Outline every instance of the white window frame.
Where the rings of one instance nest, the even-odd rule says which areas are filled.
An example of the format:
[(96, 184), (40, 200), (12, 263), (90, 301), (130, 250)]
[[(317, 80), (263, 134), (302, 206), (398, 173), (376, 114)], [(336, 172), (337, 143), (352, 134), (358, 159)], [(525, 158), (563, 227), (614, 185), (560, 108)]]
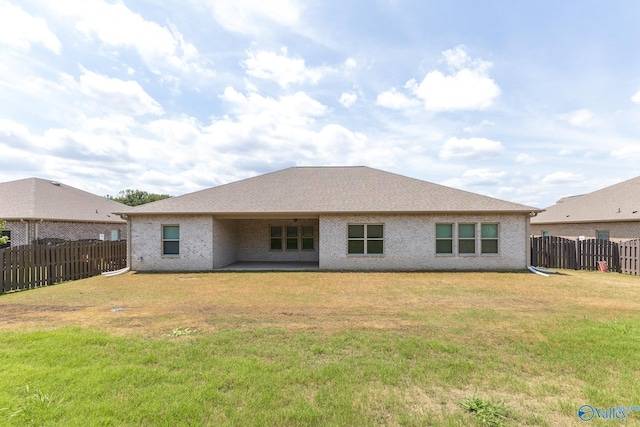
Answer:
[[(435, 224), (435, 232), (436, 230), (435, 239), (436, 243), (435, 252), (437, 256), (451, 256), (455, 254), (455, 236), (456, 224), (452, 222), (439, 222)], [(451, 229), (451, 237), (438, 237), (437, 230), (439, 226), (449, 226)], [(438, 252), (438, 245), (437, 247), (439, 241), (450, 241), (451, 245), (451, 252)]]
[[(161, 224), (161, 252), (163, 257), (179, 257), (180, 255), (180, 224)], [(172, 227), (177, 228), (178, 232), (178, 239), (169, 238), (165, 238), (165, 228)], [(177, 253), (166, 253), (165, 243), (176, 242), (178, 243)]]
[[(463, 256), (476, 256), (478, 253), (478, 242), (477, 223), (465, 222), (457, 223), (456, 232), (457, 230), (457, 251), (458, 255)], [(474, 233), (473, 237), (460, 237), (460, 226), (473, 226)], [(461, 244), (463, 241), (466, 242), (472, 241), (474, 246), (474, 252), (461, 252)]]
[[(269, 250), (272, 251), (307, 251), (305, 252), (315, 251), (315, 226), (311, 225), (269, 225)], [(273, 229), (280, 229), (280, 236), (273, 237)], [(280, 241), (280, 248), (273, 248), (273, 241)], [(311, 229), (311, 234), (309, 237), (304, 235), (305, 228), (307, 229)], [(296, 235), (289, 236), (289, 231), (294, 228), (296, 229)], [(308, 244), (310, 240), (311, 244), (311, 248), (305, 248), (305, 243)], [(295, 248), (290, 247), (290, 243), (292, 243), (295, 239)]]
[[(495, 256), (500, 254), (500, 224), (497, 222), (484, 222), (480, 224), (480, 255), (491, 255)], [(483, 226), (487, 225), (496, 225), (496, 237), (485, 237), (482, 235), (483, 227)], [(483, 242), (488, 241), (492, 241), (495, 240), (496, 244), (496, 252), (484, 252)]]
[[(385, 232), (384, 223), (349, 223), (347, 226), (347, 256), (384, 256), (385, 254), (384, 248)], [(363, 226), (363, 237), (350, 237), (349, 230), (351, 226)], [(363, 241), (363, 252), (350, 252), (350, 242), (354, 242), (357, 241)], [(369, 226), (378, 226), (382, 227), (382, 237), (370, 237)], [(369, 242), (377, 242), (381, 242), (382, 248), (382, 252), (369, 252)]]

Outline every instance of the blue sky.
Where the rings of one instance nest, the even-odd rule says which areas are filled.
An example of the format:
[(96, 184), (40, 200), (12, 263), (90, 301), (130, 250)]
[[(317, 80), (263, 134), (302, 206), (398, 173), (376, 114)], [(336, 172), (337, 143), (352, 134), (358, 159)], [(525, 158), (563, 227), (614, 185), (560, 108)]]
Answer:
[(364, 165), (536, 207), (547, 207), (563, 196), (586, 193), (637, 176), (640, 153), (640, 5), (638, 1), (406, 1), (186, 0), (165, 2), (96, 0), (0, 0), (0, 182), (29, 177), (51, 178), (102, 196), (130, 189), (177, 195), (296, 165)]

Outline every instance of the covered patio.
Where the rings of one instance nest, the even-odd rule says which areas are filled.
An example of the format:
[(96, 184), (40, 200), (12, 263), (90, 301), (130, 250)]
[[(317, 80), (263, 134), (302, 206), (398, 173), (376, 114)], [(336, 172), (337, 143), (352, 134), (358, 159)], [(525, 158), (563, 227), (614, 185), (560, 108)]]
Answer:
[(215, 269), (214, 271), (319, 271), (319, 262), (281, 262), (273, 261), (275, 262), (261, 261), (239, 261), (223, 267)]

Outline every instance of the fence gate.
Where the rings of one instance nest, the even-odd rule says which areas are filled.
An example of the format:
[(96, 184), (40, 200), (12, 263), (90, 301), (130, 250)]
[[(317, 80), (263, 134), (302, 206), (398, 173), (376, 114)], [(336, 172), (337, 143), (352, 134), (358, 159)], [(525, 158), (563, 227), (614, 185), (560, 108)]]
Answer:
[(620, 263), (620, 269), (621, 273), (636, 275), (640, 275), (640, 239), (627, 241), (619, 243)]

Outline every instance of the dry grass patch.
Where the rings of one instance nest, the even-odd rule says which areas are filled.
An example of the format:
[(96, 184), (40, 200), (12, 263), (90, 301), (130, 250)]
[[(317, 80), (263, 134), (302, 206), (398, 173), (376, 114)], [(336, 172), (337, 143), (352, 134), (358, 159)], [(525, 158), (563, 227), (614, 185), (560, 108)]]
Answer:
[(530, 332), (529, 340), (542, 339), (538, 331), (532, 327), (578, 317), (610, 319), (632, 316), (640, 309), (637, 286), (640, 278), (619, 275), (568, 271), (563, 274), (546, 278), (526, 273), (263, 273), (129, 274), (108, 278), (97, 277), (41, 289), (0, 296), (0, 328), (55, 328), (63, 326), (95, 327), (117, 333), (159, 334), (178, 327), (190, 327), (205, 331), (227, 328), (262, 328), (341, 330), (359, 328), (389, 330), (427, 329), (433, 336), (469, 339), (469, 335), (491, 342)]
[[(575, 412), (584, 403), (601, 406), (640, 405), (640, 387), (636, 379), (640, 366), (640, 278), (615, 274), (566, 271), (548, 278), (528, 273), (256, 273), (126, 274), (110, 278), (99, 277), (0, 296), (0, 356), (9, 361), (0, 371), (9, 387), (0, 391), (0, 408), (12, 409), (27, 383), (47, 394), (59, 393), (71, 403), (49, 414), (41, 407), (43, 424), (72, 419), (78, 425), (99, 415), (104, 425), (149, 425), (157, 422), (200, 425), (467, 425), (477, 420), (463, 410), (459, 402), (477, 396), (490, 402), (500, 402), (508, 411), (507, 425), (582, 425)], [(640, 414), (632, 414), (627, 423), (640, 420)]]

